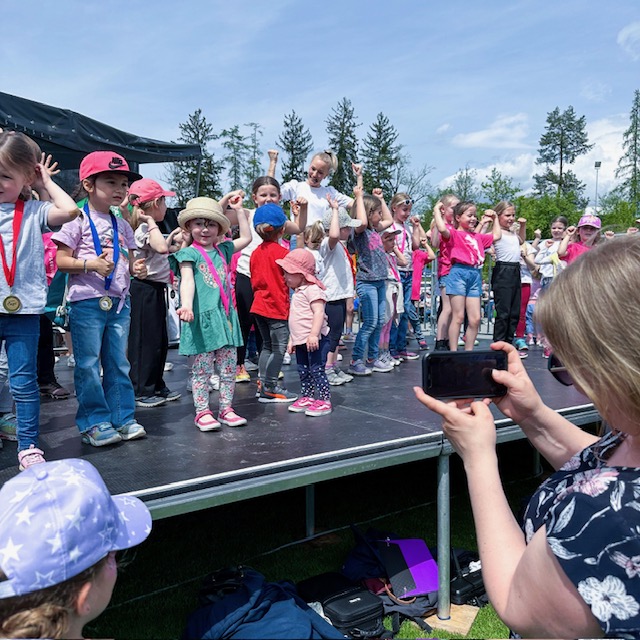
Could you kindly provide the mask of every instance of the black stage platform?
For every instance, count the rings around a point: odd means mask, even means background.
[[[175,368],[164,376],[168,387],[183,393],[181,400],[151,409],[138,409],[136,416],[149,433],[147,438],[98,449],[82,444],[74,421],[76,400],[42,401],[40,445],[49,460],[71,457],[86,457],[99,469],[112,493],[131,493],[144,499],[158,518],[301,486],[308,486],[323,480],[443,454],[443,440],[439,418],[417,403],[411,386],[421,383],[421,360],[406,362],[389,373],[377,373],[332,389],[334,411],[330,416],[312,418],[289,412],[286,404],[259,404],[254,396],[256,386],[254,382],[236,385],[235,409],[250,422],[243,428],[224,427],[220,432],[200,433],[193,423],[194,411],[190,394],[186,391],[187,359],[170,349],[169,358]],[[562,387],[546,370],[546,362],[539,349],[533,349],[524,363],[546,403],[565,414],[574,422],[584,424],[598,419],[591,404],[572,388]],[[6,442],[0,456],[0,483],[17,473],[15,444]],[[55,367],[60,383],[73,390],[73,376],[64,356]],[[519,429],[506,420],[501,420],[500,441],[522,437]],[[292,391],[300,390],[297,372],[294,364],[283,368],[286,384]],[[211,394],[211,409],[217,409],[217,391]]]
[[[334,411],[328,416],[312,418],[289,412],[286,404],[260,404],[255,397],[255,373],[251,383],[237,384],[234,408],[250,422],[243,428],[224,427],[220,432],[200,433],[193,423],[194,411],[191,396],[185,389],[188,372],[187,360],[172,349],[168,355],[175,368],[164,376],[168,387],[184,394],[180,400],[153,409],[138,409],[136,416],[145,427],[149,437],[99,449],[81,443],[75,421],[76,399],[42,402],[40,445],[49,460],[84,456],[99,469],[112,493],[136,495],[145,501],[156,519],[300,487],[306,487],[306,533],[314,534],[314,485],[321,481],[434,457],[438,457],[438,550],[439,582],[438,617],[446,620],[450,614],[449,589],[450,492],[449,483],[449,458],[453,449],[443,437],[438,416],[428,411],[416,400],[411,387],[421,384],[421,360],[406,362],[390,373],[377,373],[331,389]],[[579,425],[595,423],[600,417],[584,396],[552,379],[540,349],[532,349],[524,364],[546,404]],[[0,454],[0,483],[18,473],[15,444],[6,442]],[[498,422],[498,442],[524,438],[520,428],[502,417]],[[73,390],[73,374],[64,357],[55,367],[60,383]],[[283,367],[287,388],[299,392],[296,364]],[[217,411],[217,392],[211,394],[211,409]],[[490,341],[485,336],[482,346],[487,347]],[[349,351],[343,351],[345,362]]]

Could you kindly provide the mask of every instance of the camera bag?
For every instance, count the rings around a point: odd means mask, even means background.
[[[339,631],[352,638],[366,638],[379,637],[386,632],[383,624],[384,608],[382,601],[376,596],[363,587],[354,586],[328,597],[322,603],[324,614]]]

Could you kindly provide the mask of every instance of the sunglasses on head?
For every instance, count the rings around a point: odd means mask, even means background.
[[[572,386],[574,383],[571,375],[556,355],[552,353],[548,360],[547,366],[548,370],[558,382],[565,386]]]
[[[414,200],[410,198],[409,198],[400,202],[399,204],[404,205],[412,205],[414,204]]]

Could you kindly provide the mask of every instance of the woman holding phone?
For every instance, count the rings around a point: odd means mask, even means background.
[[[488,400],[444,403],[415,388],[416,396],[423,404],[443,417],[443,431],[464,462],[476,527],[484,580],[491,602],[505,623],[524,637],[637,637],[640,633],[640,427],[640,376],[638,369],[640,334],[626,331],[629,314],[637,313],[640,297],[636,274],[640,268],[640,237],[627,235],[600,245],[569,266],[538,301],[535,315],[564,369],[556,366],[552,372],[564,385],[572,383],[591,400],[612,431],[601,438],[586,432],[543,404],[514,347],[501,341],[491,346],[508,354],[508,371],[493,371],[493,380],[508,387],[506,396],[494,400],[501,411],[522,427],[525,435],[556,471],[537,490],[526,509],[522,529],[513,516],[501,486],[496,453],[496,431]],[[608,314],[592,314],[591,300],[598,299]]]

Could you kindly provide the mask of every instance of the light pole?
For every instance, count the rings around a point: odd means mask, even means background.
[[[598,205],[598,173],[601,166],[601,162],[600,161],[596,161],[594,166],[595,166],[596,175],[595,188],[595,215],[598,215],[597,207]]]

